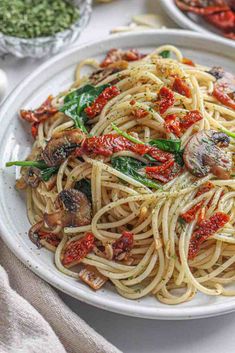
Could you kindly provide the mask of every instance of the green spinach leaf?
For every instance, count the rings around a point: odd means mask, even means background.
[[[170,152],[172,153],[179,152],[181,147],[181,141],[178,139],[154,139],[156,140],[152,140],[148,143],[152,146],[154,146],[162,150],[163,151]]]
[[[105,88],[109,86],[108,84],[96,87],[89,84],[78,89],[73,91],[64,97],[64,104],[60,110],[62,112],[73,120],[76,128],[80,128],[83,132],[87,133],[87,129],[86,129],[85,125],[87,121],[87,117],[84,111],[85,108],[90,104],[102,93]]]
[[[146,166],[146,164],[138,160],[131,157],[115,157],[111,159],[112,167],[121,172],[126,175],[127,175],[146,186],[150,187],[151,188],[159,189],[161,186],[157,183],[149,179],[143,175],[139,172],[140,169]]]

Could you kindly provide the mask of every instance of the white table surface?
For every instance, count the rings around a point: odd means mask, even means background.
[[[63,293],[59,292],[62,299],[66,302],[68,306],[80,316],[96,330],[125,353],[212,353],[235,353],[235,336],[234,332],[235,322],[235,313],[220,317],[189,321],[162,321],[131,318],[103,311],[76,300]],[[107,36],[111,28],[118,26],[127,24],[133,15],[153,12],[157,13],[161,11],[158,0],[117,0],[110,4],[101,5],[95,6],[90,23],[77,42],[79,43],[100,38]],[[12,90],[18,82],[34,70],[44,60],[22,59],[20,60],[8,55],[0,58],[0,67],[6,71],[9,80],[8,93]],[[166,26],[177,27],[168,19],[166,19]]]

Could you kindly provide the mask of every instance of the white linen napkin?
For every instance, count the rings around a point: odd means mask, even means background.
[[[3,353],[122,353],[116,348],[96,332],[89,326],[77,315],[71,311],[59,297],[52,287],[38,277],[21,263],[10,251],[0,238],[0,352]]]

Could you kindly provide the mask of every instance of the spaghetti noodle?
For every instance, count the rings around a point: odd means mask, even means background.
[[[25,162],[12,162],[7,165],[21,165],[22,178],[16,182],[19,189],[26,189],[28,218],[32,226],[29,232],[30,238],[39,246],[44,246],[55,253],[55,263],[58,269],[65,274],[84,281],[97,290],[108,280],[114,285],[118,293],[129,299],[137,299],[151,294],[165,304],[177,304],[190,300],[199,291],[209,295],[235,295],[235,290],[228,287],[235,282],[235,183],[232,172],[234,166],[232,158],[235,151],[234,134],[234,93],[230,90],[234,77],[218,68],[211,69],[186,59],[178,49],[165,44],[146,56],[135,50],[124,51],[112,49],[101,64],[92,59],[88,59],[79,64],[76,73],[75,82],[69,91],[63,92],[56,97],[51,97],[37,110],[21,111],[21,116],[32,123],[32,132],[35,139],[31,153]],[[93,66],[96,71],[89,75],[81,74],[85,65]]]

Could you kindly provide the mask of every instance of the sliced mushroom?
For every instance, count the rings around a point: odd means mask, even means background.
[[[128,65],[128,62],[123,60],[121,60],[119,61],[109,65],[108,67],[99,69],[93,72],[89,77],[89,81],[94,85],[95,85],[107,78],[109,76],[113,74],[121,71],[127,69]],[[113,84],[114,84],[114,82],[110,82]]]
[[[75,189],[67,189],[69,190],[64,190],[60,192],[55,202],[55,206],[58,210],[55,212],[50,214],[46,213],[44,215],[44,220],[47,226],[52,229],[57,226],[66,227],[74,227],[87,225],[91,223],[91,205],[88,199],[85,194]]]
[[[74,130],[63,131],[54,135],[48,143],[44,150],[42,154],[43,158],[48,166],[58,166],[65,161],[66,157],[67,159],[81,143],[85,137],[85,134],[79,129],[72,129]]]
[[[30,168],[25,168],[25,171],[22,172],[22,176],[27,185],[33,188],[37,188],[39,184],[41,181],[41,173],[40,169],[39,169],[35,167],[28,167]]]
[[[100,289],[103,285],[107,282],[108,278],[102,275],[95,267],[91,266],[87,265],[89,266],[85,266],[79,273],[79,278],[93,289],[96,290]]]
[[[191,137],[188,142],[185,148],[184,152],[183,157],[186,167],[190,172],[192,174],[198,177],[203,177],[207,175],[211,172],[220,179],[229,179],[232,166],[232,157],[230,153],[222,149],[222,147],[226,147],[229,145],[230,141],[229,137],[224,133],[213,130],[202,130]]]
[[[40,238],[38,233],[41,229],[43,226],[43,221],[41,221],[37,223],[32,226],[29,230],[28,234],[31,241],[39,248],[43,247],[42,246],[40,242]]]
[[[214,66],[216,67],[213,67],[207,72],[216,78],[216,80],[220,79],[224,76],[224,72],[225,73],[223,68],[218,66]]]

